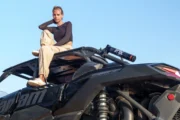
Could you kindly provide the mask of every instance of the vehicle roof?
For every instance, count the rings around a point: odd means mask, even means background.
[[[87,61],[89,57],[90,57],[94,56],[94,52],[87,51],[84,46],[79,48],[74,49],[67,51],[65,51],[60,53],[56,53],[54,56],[50,65],[50,68],[57,67],[55,66],[70,65],[74,65],[83,62]],[[10,67],[4,70],[3,73],[0,78],[0,82],[2,81],[10,75],[12,75],[10,74],[29,80],[27,79],[31,79],[34,75],[35,72],[33,72],[38,70],[38,58],[33,58],[33,59],[26,61]],[[91,48],[95,50],[97,49],[93,48]]]
[[[106,60],[109,60],[119,64],[120,65],[126,65],[130,64],[122,59],[122,58],[120,59],[107,53],[107,49],[98,49],[91,47],[83,47],[85,46],[81,47],[58,53],[54,54],[53,58],[50,64],[50,69],[56,67],[64,66],[65,65],[69,65],[75,67],[79,66],[80,64],[84,62],[93,61],[98,62],[105,65],[109,64],[109,61]],[[0,82],[2,81],[10,75],[12,74],[17,76],[28,80],[34,78],[38,76],[37,74],[38,72],[38,58],[33,58],[33,59],[26,61],[16,65],[12,66],[8,68],[3,71],[4,72],[0,77]]]

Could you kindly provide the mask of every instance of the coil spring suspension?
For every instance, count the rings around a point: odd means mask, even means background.
[[[109,116],[108,118],[109,107],[107,101],[107,94],[105,90],[102,90],[98,96],[98,100],[97,105],[98,109],[97,107],[98,111],[98,120],[108,120]]]

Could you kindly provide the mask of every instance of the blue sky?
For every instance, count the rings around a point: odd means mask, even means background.
[[[180,0],[110,0],[51,0],[47,1],[41,0],[31,0],[27,1],[23,0],[14,1],[10,0],[3,0],[0,5],[0,13],[1,17],[0,22],[1,43],[0,52],[1,57],[0,68],[0,74],[6,68],[25,61],[35,57],[31,55],[31,51],[39,48],[39,43],[41,31],[38,29],[38,25],[53,18],[51,12],[54,5],[58,5],[63,7],[65,15],[64,16],[64,21],[71,21],[73,25],[74,47],[75,48],[82,46],[92,46],[97,48],[104,47],[108,44],[133,54],[137,56],[137,59],[135,63],[158,62],[164,62],[176,66],[180,68],[180,58],[179,54],[180,50],[179,46],[180,46],[180,7]],[[16,90],[25,87],[27,81],[16,77],[11,76],[0,84],[0,89],[9,93]]]

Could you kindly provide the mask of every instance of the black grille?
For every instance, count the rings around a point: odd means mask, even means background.
[[[173,118],[173,120],[180,120],[180,109],[179,109]]]

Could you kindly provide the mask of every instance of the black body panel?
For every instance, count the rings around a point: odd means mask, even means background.
[[[12,112],[15,107],[17,103],[17,101],[19,94],[20,91],[15,91],[17,92],[14,92],[5,96],[0,98],[0,114],[8,114]]]
[[[49,120],[53,120],[53,117],[51,113],[51,110],[38,106],[34,106],[29,108],[24,109],[14,112],[15,113],[11,116],[11,120],[30,120],[28,119],[33,120],[41,120],[49,118],[47,119]]]
[[[90,75],[88,80],[75,94],[63,108],[55,112],[55,115],[62,114],[66,114],[70,112],[84,111],[86,108],[95,97],[105,86],[109,86],[115,84],[127,83],[129,82],[133,83],[142,81],[155,79],[157,81],[163,81],[168,83],[169,80],[171,80],[172,87],[173,86],[180,83],[180,78],[169,77],[159,71],[159,72],[153,69],[150,65],[144,64],[138,64],[136,65],[129,65],[123,68],[118,68],[108,71],[110,70],[102,71],[98,72],[91,75]],[[81,80],[77,80],[69,84],[78,84],[76,83],[84,80],[82,78]],[[81,99],[84,98],[86,99]]]
[[[10,119],[10,115],[0,115],[0,120],[9,120]]]
[[[53,86],[48,86],[47,88],[35,89],[31,88],[31,87],[22,89],[21,94],[21,95],[17,101],[18,103],[15,109],[16,110],[24,109],[25,108],[35,105],[39,105],[43,107],[51,109],[58,103],[60,95],[61,90],[60,89],[61,86],[53,85],[55,86],[51,85]]]
[[[54,120],[79,120],[81,117],[82,112],[80,111],[78,112],[72,112],[71,114],[71,112],[67,114],[60,115],[55,117]]]
[[[43,119],[46,119],[41,116],[46,116],[47,118],[51,117],[52,119],[52,115],[51,113],[53,109],[58,106],[59,102],[60,95],[61,91],[61,86],[57,85],[49,85],[45,87],[47,88],[34,88],[28,87],[21,90],[13,93],[9,95],[2,97],[0,102],[1,112],[0,114],[3,115],[14,113],[11,116],[11,120],[22,120],[27,119],[30,117],[27,115],[30,115],[37,119],[37,116]]]

